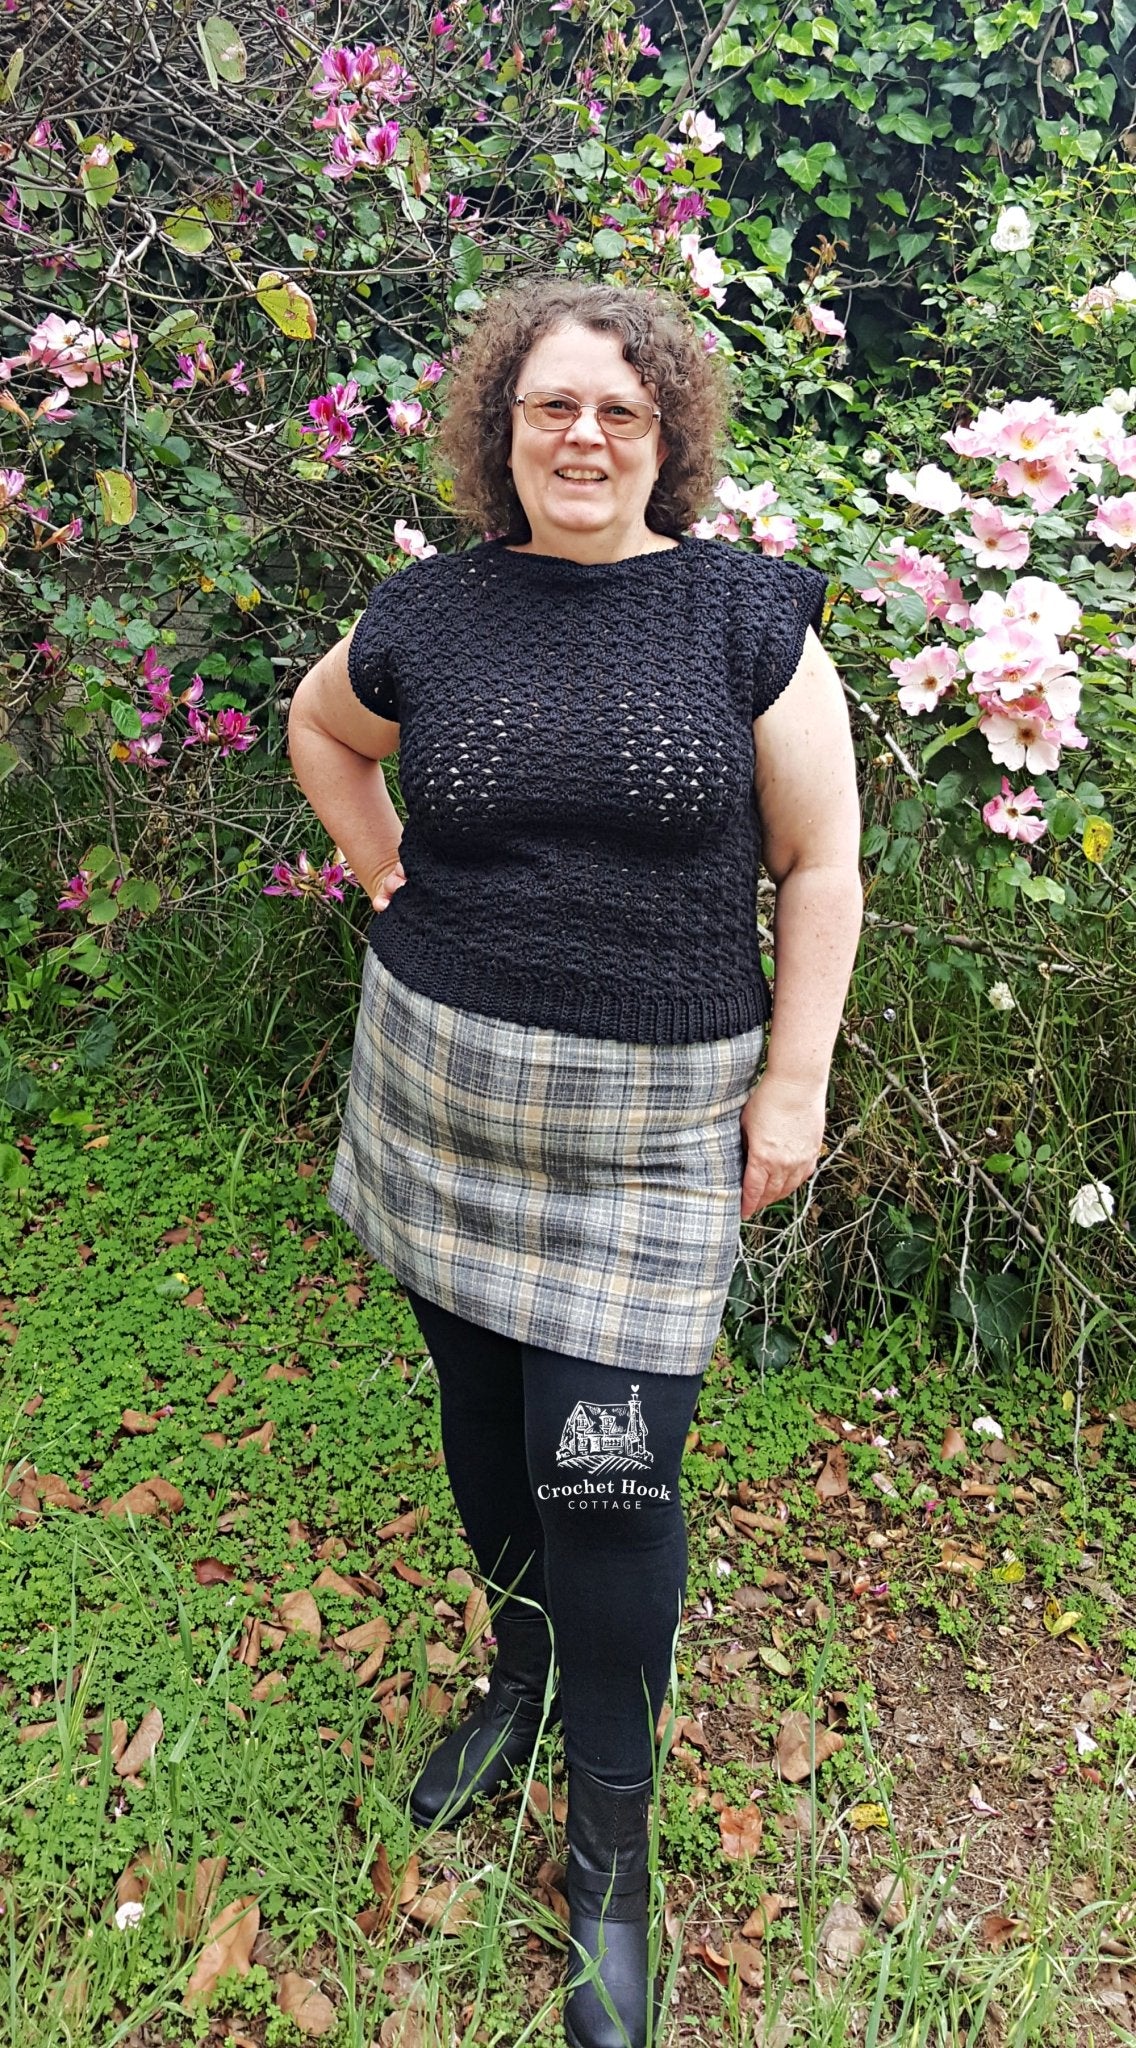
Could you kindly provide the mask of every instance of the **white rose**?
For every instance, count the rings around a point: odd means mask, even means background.
[[[862,451],[861,459],[864,466],[873,469],[879,467],[884,459],[883,451],[877,447],[868,447]]]
[[[1111,1188],[1103,1182],[1093,1182],[1082,1185],[1070,1202],[1070,1220],[1082,1227],[1088,1228],[1110,1220],[1114,1212],[1115,1200]]]
[[[1033,240],[1033,228],[1026,210],[1020,206],[1015,205],[1002,208],[991,236],[991,245],[998,253],[1014,253],[1027,249]]]
[[[1136,303],[1136,275],[1125,269],[1117,272],[1109,281],[1109,286],[1118,301],[1125,303]]]
[[[1001,981],[991,985],[987,992],[988,999],[992,1007],[996,1010],[1004,1012],[1012,1011],[1016,1006],[1014,997],[1007,983]]]

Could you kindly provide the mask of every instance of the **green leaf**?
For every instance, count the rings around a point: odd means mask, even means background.
[[[86,907],[87,922],[97,927],[107,926],[113,922],[119,912],[116,899],[108,894],[101,892],[96,892],[91,896]]]
[[[612,228],[601,228],[593,235],[592,243],[595,253],[604,260],[616,260],[624,255],[626,248],[625,240],[622,234]]]
[[[237,29],[223,17],[211,16],[197,25],[197,37],[211,88],[217,92],[221,80],[231,84],[243,82],[247,73],[247,52]]]
[[[14,745],[7,741],[0,741],[0,784],[19,766],[19,755]]]
[[[10,103],[14,98],[24,64],[25,53],[22,47],[15,50],[10,57],[5,71],[0,77],[0,103]]]
[[[1065,903],[1065,889],[1047,875],[1031,875],[1020,883],[1021,894],[1031,901],[1047,901],[1057,903]]]
[[[910,108],[902,110],[890,119],[888,124],[891,130],[903,140],[918,145],[932,144],[935,139],[935,130],[927,117]],[[881,130],[885,126],[881,120]]]
[[[155,641],[157,637],[155,630],[147,621],[140,619],[131,619],[125,627],[125,636],[131,648],[139,653],[144,653]]]
[[[136,707],[120,698],[112,696],[107,704],[111,720],[124,739],[130,740],[139,738],[143,730],[140,715]]]
[[[150,915],[158,908],[160,901],[160,891],[155,883],[132,876],[124,883],[117,896],[117,900],[121,908],[135,909],[145,915]]]
[[[100,210],[105,209],[110,203],[116,192],[119,180],[117,165],[112,153],[106,163],[94,162],[90,156],[84,158],[80,167],[80,183],[90,206]],[[95,137],[92,153],[104,154],[109,146]]]
[[[137,513],[137,487],[132,477],[120,470],[96,470],[95,474],[100,496],[102,517],[105,524],[115,526],[125,526],[131,523]]]
[[[162,226],[163,235],[182,253],[193,256],[202,253],[213,243],[213,233],[203,209],[195,203],[167,219]]]

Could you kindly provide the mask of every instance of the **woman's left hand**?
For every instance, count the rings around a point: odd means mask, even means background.
[[[766,1073],[750,1094],[740,1116],[746,1158],[741,1194],[741,1214],[743,1221],[765,1207],[788,1196],[814,1172],[822,1145],[825,1119],[825,1088],[790,1084]]]

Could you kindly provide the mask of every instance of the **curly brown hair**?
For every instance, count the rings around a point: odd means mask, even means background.
[[[435,448],[452,482],[452,509],[473,528],[504,535],[511,543],[531,539],[531,529],[506,462],[512,443],[512,407],[520,365],[543,335],[573,323],[622,336],[622,353],[656,397],[668,453],[646,507],[646,523],[655,532],[678,538],[705,508],[721,471],[730,403],[729,375],[723,360],[706,349],[687,310],[676,296],[663,288],[618,287],[555,275],[525,279],[492,294],[461,342]]]

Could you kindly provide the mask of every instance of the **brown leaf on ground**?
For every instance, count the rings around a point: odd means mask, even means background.
[[[389,1645],[391,1634],[390,1626],[384,1615],[379,1614],[341,1633],[335,1639],[337,1646],[350,1654],[384,1652]]]
[[[338,2017],[335,2007],[314,1981],[295,1972],[284,1972],[278,1987],[277,2004],[282,2013],[289,2017],[303,2034],[315,2037],[326,2035],[336,2028]]]
[[[776,1742],[776,1759],[781,1777],[791,1783],[803,1782],[814,1769],[837,1753],[843,1747],[843,1737],[835,1731],[820,1725],[813,1725],[808,1714],[798,1710],[790,1710],[783,1715]]]
[[[275,1422],[268,1420],[258,1428],[244,1433],[238,1439],[238,1443],[242,1446],[254,1445],[265,1454],[269,1454],[272,1440],[275,1433]]]
[[[195,1579],[200,1586],[205,1587],[220,1583],[230,1583],[235,1575],[235,1568],[214,1557],[208,1557],[195,1561],[192,1568]]]
[[[778,1919],[785,1908],[792,1904],[792,1900],[778,1893],[766,1893],[761,1896],[755,1909],[750,1913],[741,1930],[742,1937],[764,1938],[773,1922]]]
[[[763,1953],[743,1940],[734,1938],[725,1943],[725,1954],[734,1965],[742,1982],[749,1988],[758,1988],[764,1983],[765,1969]]]
[[[656,1740],[662,1744],[669,1728],[672,1748],[687,1743],[706,1754],[709,1749],[708,1737],[701,1724],[691,1716],[675,1716],[669,1702],[664,1702],[656,1728]]]
[[[183,1307],[198,1308],[206,1306],[203,1288],[199,1285],[181,1298]]]
[[[564,1865],[549,1858],[540,1865],[534,1881],[534,1896],[552,1912],[566,1927],[569,1921],[569,1904],[566,1894],[566,1874]]]
[[[448,1715],[453,1705],[453,1698],[448,1692],[430,1682],[424,1689],[421,1699],[421,1705],[426,1712],[440,1719]]]
[[[350,1580],[334,1570],[332,1566],[326,1564],[313,1583],[314,1590],[327,1590],[332,1591],[347,1599],[356,1600],[361,1597],[359,1589]]]
[[[396,1575],[415,1587],[421,1587],[426,1585],[427,1581],[426,1575],[415,1568],[408,1565],[399,1557],[395,1557],[392,1561],[392,1568]]]
[[[428,1519],[428,1508],[424,1506],[409,1511],[384,1525],[375,1533],[375,1541],[381,1542],[413,1534],[424,1527]],[[450,1577],[458,1576],[452,1573]]]
[[[996,1952],[1025,1938],[1027,1931],[1025,1923],[996,1911],[989,1911],[982,1918],[979,1929],[980,1941],[985,1948]]]
[[[957,1426],[952,1424],[945,1430],[940,1447],[940,1458],[942,1462],[949,1462],[959,1457],[968,1456],[968,1448],[965,1436]]]
[[[127,1408],[123,1410],[120,1419],[121,1427],[130,1435],[150,1434],[158,1428],[158,1417]]]
[[[847,1455],[842,1445],[835,1444],[829,1449],[825,1464],[816,1480],[815,1493],[820,1502],[829,1501],[848,1494],[849,1488]]]
[[[163,1732],[163,1721],[161,1712],[153,1706],[143,1717],[131,1741],[115,1763],[116,1774],[122,1777],[136,1773],[144,1763],[152,1759]]]
[[[430,1671],[445,1675],[451,1674],[461,1661],[460,1654],[449,1645],[441,1641],[428,1644],[426,1655],[427,1667]]]
[[[188,1240],[192,1226],[188,1223],[168,1230],[160,1235],[158,1242],[167,1245],[175,1245],[184,1243]]]
[[[71,1490],[59,1475],[44,1473],[38,1475],[38,1492],[43,1505],[73,1510],[81,1510],[86,1508],[87,1502],[85,1498]]]
[[[247,1617],[242,1625],[242,1635],[233,1653],[234,1661],[242,1663],[251,1670],[256,1669],[259,1663],[262,1648],[263,1626],[257,1617]]]
[[[481,1903],[481,1894],[474,1885],[459,1883],[458,1879],[446,1879],[432,1887],[408,1906],[408,1916],[421,1926],[436,1930],[444,1935],[456,1935],[462,1928],[475,1922]]]
[[[479,1639],[491,1626],[491,1619],[489,1607],[484,1591],[478,1587],[470,1595],[465,1605],[462,1617],[463,1627],[466,1635]]]
[[[264,1373],[265,1380],[283,1380],[290,1383],[310,1379],[310,1372],[306,1368],[276,1361]]]
[[[169,1482],[156,1475],[134,1486],[116,1500],[100,1502],[100,1511],[107,1516],[132,1514],[137,1517],[160,1514],[164,1511],[177,1512],[184,1506],[183,1495]]]
[[[838,1901],[831,1906],[820,1926],[817,1938],[821,1959],[825,1966],[835,1974],[844,1972],[865,1946],[866,1930],[856,1905],[848,1901]]]
[[[283,1595],[276,1604],[276,1610],[285,1629],[290,1633],[302,1633],[319,1642],[322,1631],[322,1622],[317,1604],[310,1590],[301,1589]]]
[[[17,1742],[22,1744],[33,1742],[57,1731],[57,1722],[53,1720],[27,1724],[17,1730]]]
[[[205,1398],[206,1405],[213,1405],[232,1393],[236,1390],[238,1382],[234,1372],[229,1370]]]
[[[259,1703],[266,1701],[278,1703],[286,1696],[288,1688],[287,1676],[284,1672],[276,1671],[265,1674],[250,1690],[250,1698]]]
[[[195,1942],[215,1906],[217,1893],[227,1867],[228,1856],[222,1855],[214,1857],[201,1857],[194,1867],[192,1891],[178,1889],[176,1896],[176,1929],[178,1938],[184,1942]]]
[[[259,1905],[254,1897],[246,1896],[232,1900],[218,1913],[208,1928],[206,1941],[183,1995],[183,2005],[187,2010],[196,2004],[206,2004],[215,1991],[219,1980],[231,1971],[243,1977],[248,1974],[253,1946],[259,1927]]]
[[[896,1930],[905,1920],[908,1910],[907,1896],[903,1879],[890,1870],[884,1870],[865,1887],[864,1902],[889,1930]]]
[[[724,1805],[718,1815],[722,1854],[731,1860],[748,1860],[756,1854],[760,1846],[762,1829],[762,1816],[760,1810],[750,1801],[742,1809]]]

